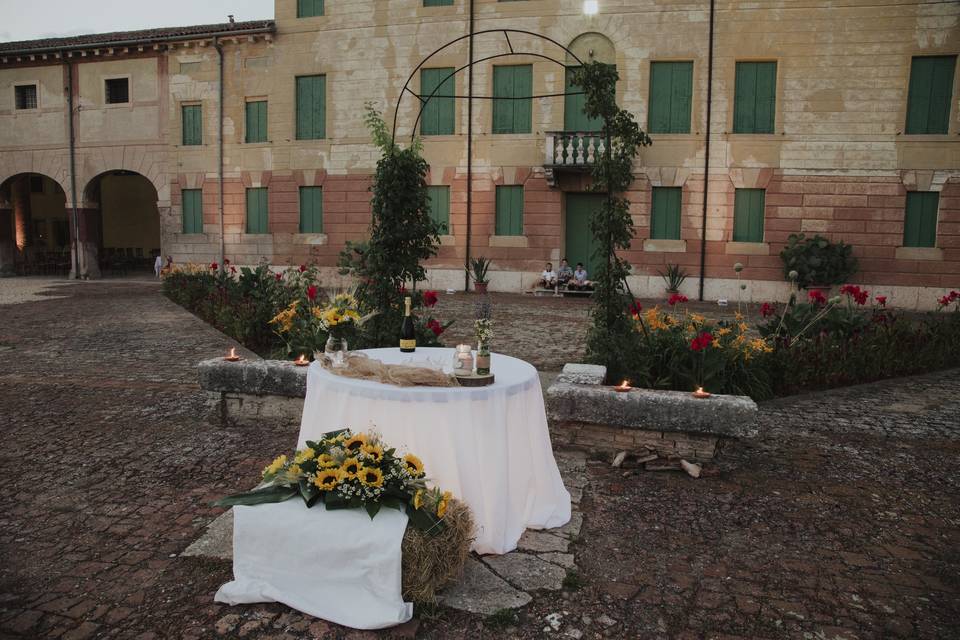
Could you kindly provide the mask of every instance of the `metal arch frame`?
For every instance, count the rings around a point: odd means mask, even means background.
[[[585,64],[572,50],[549,37],[532,31],[507,28],[499,28],[472,32],[454,39],[438,48],[423,59],[412,71],[403,86],[395,107],[391,137],[392,144],[396,144],[396,134],[399,109],[404,97],[408,93],[417,98],[420,103],[420,109],[411,131],[411,142],[415,139],[418,126],[424,110],[431,99],[435,97],[439,89],[451,78],[461,71],[471,68],[477,64],[499,58],[515,56],[528,56],[544,59],[559,65],[566,69],[570,66],[552,57],[539,53],[514,50],[508,34],[515,33],[536,37],[554,44],[572,57],[580,65]],[[430,59],[455,44],[468,39],[472,42],[476,36],[490,33],[502,33],[510,50],[508,53],[501,53],[470,61],[466,64],[457,68],[443,79],[425,99],[423,95],[413,92],[410,88],[411,81]],[[474,96],[472,92],[468,95],[438,96],[445,98],[472,100],[476,98],[481,99],[532,99],[573,95],[582,95],[584,92],[569,92],[500,98],[495,96]]]

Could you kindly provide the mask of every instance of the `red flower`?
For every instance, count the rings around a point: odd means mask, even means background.
[[[407,291],[406,287],[402,285],[399,290],[399,294],[402,296],[406,296],[407,295]]]
[[[870,293],[866,290],[862,290],[859,286],[853,285],[843,285],[840,290],[840,293],[848,295],[855,300],[858,305],[865,305]]]
[[[299,265],[299,272],[302,273],[306,271],[307,269],[307,268],[304,264],[300,264],[302,265]]]
[[[225,266],[226,266],[230,264],[230,260],[226,258],[224,258],[223,262]]]
[[[233,266],[230,267],[231,274],[236,274],[237,272],[236,268]]]
[[[642,305],[639,299],[634,299],[632,303],[629,306],[629,310],[630,314],[634,317],[638,317],[643,309]]]
[[[887,297],[885,296],[879,295],[875,297],[876,302],[881,306],[885,306],[887,301]]]
[[[692,350],[698,352],[704,350],[710,346],[713,340],[713,337],[711,333],[705,331],[700,333],[697,337],[693,338],[690,345]]]
[[[427,328],[428,328],[436,335],[434,336],[439,336],[443,333],[444,329],[436,319],[430,319],[426,324]]]
[[[315,285],[311,285],[307,287],[306,293],[307,297],[310,301],[314,301],[317,295],[318,289]]]
[[[775,311],[775,307],[768,302],[764,302],[760,308],[760,312],[762,317],[766,318],[772,315],[774,315]]]
[[[675,292],[668,300],[668,304],[672,306],[678,303],[684,303],[688,302],[688,298],[681,294]]]
[[[278,281],[282,280],[282,274],[280,273],[275,273],[275,277],[276,281]]]
[[[438,301],[438,296],[436,292],[431,290],[428,290],[423,292],[423,304],[428,307],[432,307],[436,305]]]
[[[219,267],[218,263],[216,262],[212,262],[209,268],[212,270],[217,270]]]
[[[959,299],[960,299],[960,292],[953,290],[951,290],[949,294],[949,299],[952,301]]]
[[[813,290],[808,292],[808,297],[810,302],[822,305],[826,304],[827,300],[821,291],[817,290]]]
[[[944,307],[949,305],[952,301],[952,299],[947,295],[945,295],[938,300],[939,305]]]

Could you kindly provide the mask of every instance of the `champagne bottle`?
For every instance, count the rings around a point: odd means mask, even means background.
[[[401,328],[400,335],[400,348],[401,352],[414,352],[416,347],[416,339],[413,322],[411,315],[411,297],[407,296],[405,299],[405,314]]]

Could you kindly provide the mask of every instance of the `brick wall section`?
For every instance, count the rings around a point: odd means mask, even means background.
[[[719,437],[696,435],[677,432],[666,432],[625,429],[604,425],[569,422],[551,423],[551,437],[555,445],[560,445],[578,448],[593,452],[614,453],[621,451],[627,451],[631,453],[643,453],[645,449],[657,454],[662,458],[681,458],[691,461],[707,461],[713,459],[718,453]]]

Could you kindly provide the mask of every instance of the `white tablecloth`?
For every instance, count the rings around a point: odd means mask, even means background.
[[[364,509],[327,511],[321,503],[308,510],[299,497],[281,503],[234,507],[234,580],[222,586],[214,597],[216,601],[232,605],[263,602],[280,602],[307,614],[358,629],[379,629],[403,623],[412,618],[412,604],[403,602],[401,595],[401,543],[408,520],[406,514],[384,507],[372,521]]]
[[[465,501],[472,508],[479,530],[473,549],[480,553],[504,554],[514,549],[525,528],[551,528],[564,525],[570,518],[570,496],[563,483],[552,452],[539,378],[535,367],[521,360],[500,354],[492,354],[491,368],[497,380],[492,386],[473,388],[400,387],[339,376],[314,363],[310,366],[298,448],[323,433],[347,427],[359,432],[375,427],[389,445],[422,458],[430,481]],[[453,349],[421,348],[408,355],[395,348],[366,350],[366,354],[387,363],[422,362],[428,359],[452,363]]]

